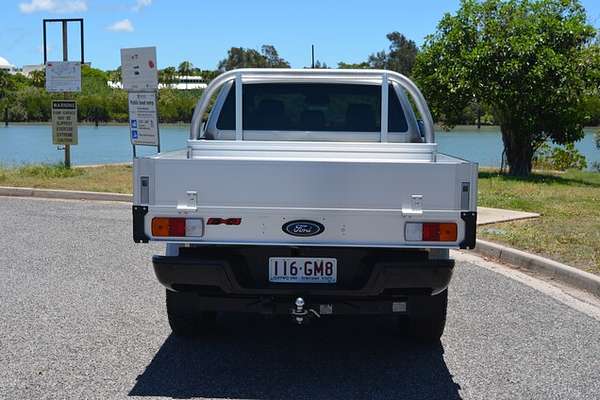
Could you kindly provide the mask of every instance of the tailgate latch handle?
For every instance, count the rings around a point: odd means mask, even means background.
[[[423,195],[418,194],[414,194],[410,196],[410,208],[402,208],[402,214],[405,215],[422,215],[423,213],[422,207],[423,201]]]
[[[177,210],[184,211],[196,211],[197,209],[197,192],[195,191],[187,191],[186,194],[186,199],[185,203],[178,203],[177,208]]]

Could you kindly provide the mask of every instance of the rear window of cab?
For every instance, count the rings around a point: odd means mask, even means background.
[[[341,132],[379,132],[381,128],[381,86],[377,85],[314,83],[262,83],[258,84],[244,84],[242,104],[243,111],[242,120],[243,130],[268,131],[318,131]],[[404,112],[394,89],[390,85],[388,99],[388,132],[406,132],[408,127]],[[235,130],[235,86],[231,86],[217,122],[217,130]]]

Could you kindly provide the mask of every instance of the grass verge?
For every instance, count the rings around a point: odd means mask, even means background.
[[[26,165],[13,168],[0,167],[0,186],[14,186],[40,188],[76,190],[121,193],[132,193],[132,166],[125,165],[73,168],[69,169],[60,164],[42,164],[40,165]]]
[[[542,216],[537,219],[482,226],[478,228],[478,237],[541,255],[593,273],[600,274],[600,173],[593,172],[571,171],[562,174],[544,173],[536,173],[527,178],[515,178],[489,171],[481,171],[479,183],[479,205],[483,206],[537,212]]]
[[[501,175],[491,170],[480,171],[479,188],[479,205],[483,206],[537,212],[543,214],[539,219],[496,224],[479,227],[479,237],[551,258],[596,274],[600,274],[600,173],[572,171],[560,174],[548,173],[536,173],[527,178],[517,178]],[[15,168],[0,168],[0,186],[14,186],[126,193],[132,193],[132,167],[124,165],[67,169],[60,165],[28,165]]]

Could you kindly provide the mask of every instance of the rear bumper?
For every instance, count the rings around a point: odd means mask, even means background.
[[[375,262],[371,267],[371,271],[359,285],[351,287],[338,285],[320,284],[272,284],[264,281],[259,284],[250,284],[240,279],[240,274],[229,260],[208,259],[186,256],[153,256],[154,271],[160,283],[170,290],[181,291],[193,291],[202,295],[226,298],[257,298],[268,296],[285,298],[298,295],[309,295],[315,297],[344,299],[376,297],[394,297],[412,294],[428,294],[440,292],[448,286],[453,272],[454,260],[432,260],[424,259],[416,260]]]

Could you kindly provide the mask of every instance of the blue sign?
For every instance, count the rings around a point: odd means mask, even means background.
[[[132,130],[131,133],[132,139],[137,139],[138,137],[138,131],[136,130]]]
[[[137,128],[137,120],[133,119],[135,120],[131,120],[131,128],[135,128],[133,129]]]

